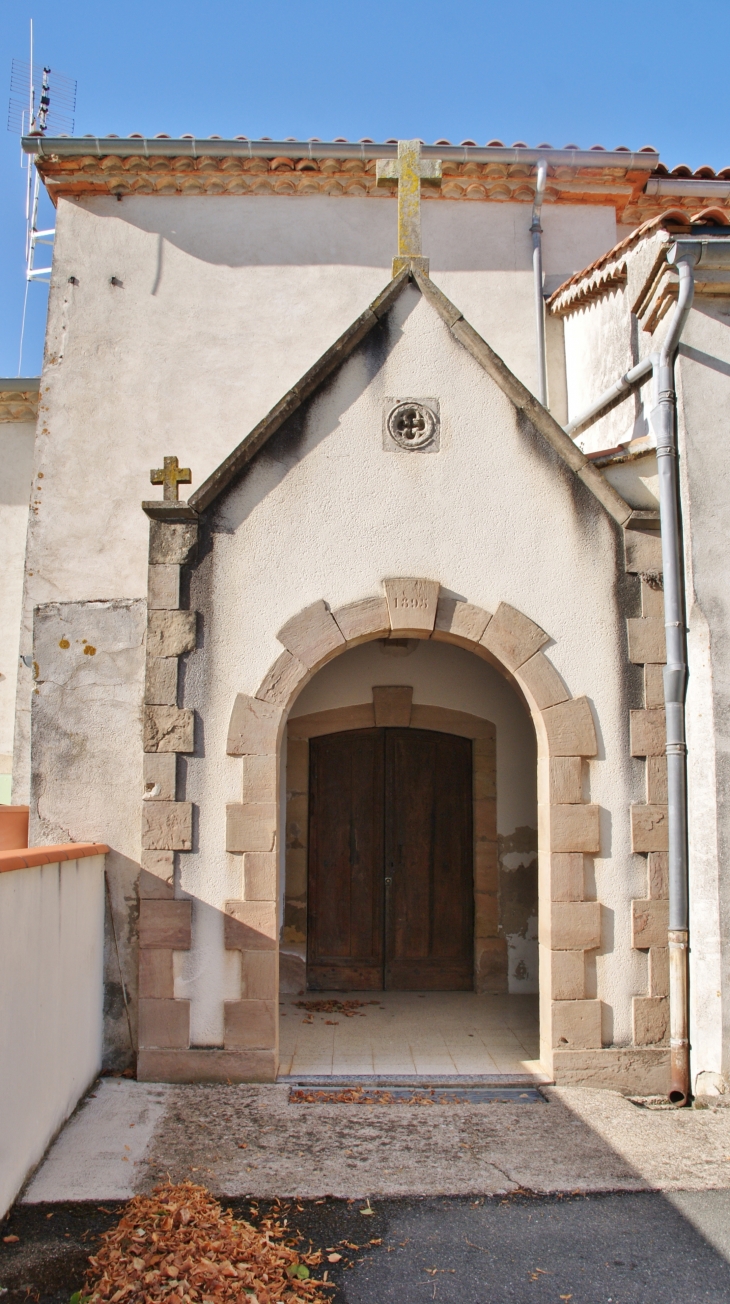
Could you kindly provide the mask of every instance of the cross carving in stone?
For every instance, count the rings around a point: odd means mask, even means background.
[[[417,140],[399,140],[397,159],[378,160],[376,166],[377,185],[385,185],[394,180],[398,181],[398,255],[393,261],[393,276],[397,275],[403,267],[412,264],[427,275],[429,271],[428,259],[422,256],[421,223],[421,181],[426,180],[439,185],[442,178],[442,164],[440,159],[423,160],[421,156],[421,142]]]
[[[150,480],[153,485],[163,485],[163,501],[177,502],[179,497],[178,488],[179,484],[190,484],[192,479],[190,468],[180,468],[177,456],[164,456],[163,461],[163,468],[151,470],[150,475]]]

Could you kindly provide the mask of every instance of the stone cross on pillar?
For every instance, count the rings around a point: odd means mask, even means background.
[[[397,180],[398,184],[398,254],[393,260],[392,275],[396,276],[406,265],[413,264],[427,276],[429,272],[429,260],[422,256],[421,227],[421,180],[427,180],[440,185],[442,174],[441,159],[423,160],[421,156],[421,142],[417,140],[399,140],[397,159],[378,160],[376,167],[377,184],[381,185]]]
[[[178,488],[179,484],[191,484],[191,470],[187,468],[180,468],[177,456],[165,456],[163,460],[163,468],[151,470],[150,475],[150,480],[153,485],[163,485],[163,501],[178,502],[179,493]]]

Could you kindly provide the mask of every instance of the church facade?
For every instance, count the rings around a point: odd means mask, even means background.
[[[13,801],[31,804],[31,842],[101,841],[108,844],[107,1061],[153,1081],[275,1081],[278,1072],[281,995],[321,992],[458,991],[539,1001],[540,1049],[525,1068],[538,1079],[656,1093],[722,1093],[730,1083],[727,705],[726,446],[721,430],[730,395],[730,208],[723,178],[669,176],[655,153],[435,145],[113,139],[28,141],[58,214],[26,551],[14,733]],[[667,474],[672,461],[677,511],[667,516]],[[657,414],[671,405],[677,416],[666,439]]]

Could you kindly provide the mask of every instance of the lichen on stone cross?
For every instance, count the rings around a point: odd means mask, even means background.
[[[180,468],[177,456],[164,456],[163,461],[163,468],[150,470],[150,480],[153,485],[163,485],[163,501],[178,501],[179,494],[178,489],[179,484],[190,484],[192,479],[190,468]]]
[[[396,276],[406,265],[413,264],[427,276],[429,271],[429,260],[422,256],[421,221],[421,181],[426,180],[439,185],[442,178],[442,165],[439,159],[424,160],[421,156],[421,142],[417,140],[399,140],[397,159],[378,160],[376,166],[377,185],[384,185],[396,180],[398,184],[398,254],[393,260],[392,275]]]

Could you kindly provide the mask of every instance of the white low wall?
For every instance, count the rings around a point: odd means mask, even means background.
[[[0,871],[0,1218],[5,1213],[50,1142],[100,1068],[102,1040],[104,888],[104,854],[87,855],[83,858]],[[32,851],[16,853],[32,858]]]

